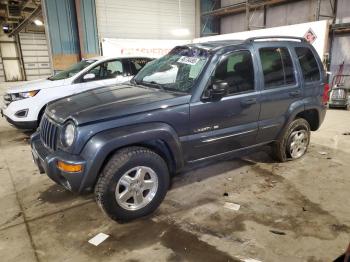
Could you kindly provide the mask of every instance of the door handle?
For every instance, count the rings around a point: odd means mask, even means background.
[[[243,100],[242,99],[241,104],[246,106],[251,105],[257,103],[257,99],[255,98],[250,98],[248,99]]]
[[[301,95],[301,91],[299,90],[295,91],[292,91],[289,93],[291,97],[297,97]]]

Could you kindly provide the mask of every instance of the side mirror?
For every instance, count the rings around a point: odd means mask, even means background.
[[[228,83],[220,80],[221,81],[216,81],[210,86],[208,91],[209,99],[214,101],[218,101],[226,95],[228,90]]]
[[[89,74],[85,74],[83,77],[84,82],[85,81],[89,81],[90,80],[95,79],[95,77],[96,77],[94,73],[87,73]]]

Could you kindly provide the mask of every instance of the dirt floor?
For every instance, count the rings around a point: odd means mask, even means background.
[[[342,135],[350,130],[350,111],[329,110],[324,123],[319,131],[312,133],[311,147],[306,156],[296,162],[276,163],[270,158],[268,149],[242,158],[222,161],[195,167],[173,179],[171,188],[159,209],[151,217],[125,224],[118,224],[107,218],[96,205],[91,195],[77,196],[57,186],[44,175],[40,175],[32,161],[28,139],[30,134],[19,131],[8,125],[4,119],[0,120],[0,261],[9,261],[201,261],[332,261],[342,253],[349,242],[350,224],[350,135]],[[96,248],[87,242],[100,231],[111,236]],[[237,211],[225,207],[226,202],[239,204],[241,208]]]

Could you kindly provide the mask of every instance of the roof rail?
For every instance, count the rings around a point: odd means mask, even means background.
[[[306,42],[306,39],[302,37],[288,36],[262,36],[258,37],[252,37],[245,40],[245,42],[253,42],[257,40],[262,40],[267,39],[265,40],[272,39],[284,39],[293,40],[297,40],[301,42]]]

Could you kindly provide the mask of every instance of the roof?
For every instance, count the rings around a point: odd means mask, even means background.
[[[243,44],[244,40],[219,40],[217,41],[210,41],[201,43],[197,43],[189,44],[188,46],[209,50],[218,49],[228,46]]]

